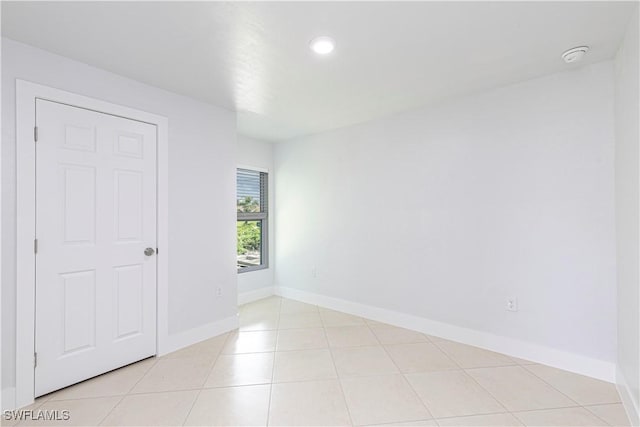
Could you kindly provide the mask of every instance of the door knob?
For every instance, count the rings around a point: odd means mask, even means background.
[[[151,256],[154,255],[155,251],[153,248],[149,247],[144,250],[144,254],[147,256]]]

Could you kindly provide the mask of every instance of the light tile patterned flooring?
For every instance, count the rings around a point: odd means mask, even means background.
[[[614,385],[608,383],[473,347],[279,297],[271,297],[240,307],[240,329],[159,358],[148,359],[40,398],[30,409],[71,410],[71,420],[66,425],[325,425],[478,426],[584,426],[629,425]]]

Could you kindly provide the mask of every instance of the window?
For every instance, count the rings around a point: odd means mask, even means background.
[[[237,169],[237,262],[238,272],[244,272],[267,268],[268,264],[268,201],[267,197],[268,173],[245,169]]]

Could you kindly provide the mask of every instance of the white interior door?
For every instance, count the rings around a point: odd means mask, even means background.
[[[144,250],[156,247],[156,126],[145,123],[44,100],[36,100],[36,122],[38,134],[36,145],[36,340],[35,395],[39,396],[147,357],[156,354],[156,255]]]

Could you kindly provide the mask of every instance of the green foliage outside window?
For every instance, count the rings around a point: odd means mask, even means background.
[[[237,200],[237,211],[239,212],[252,213],[260,211],[259,201],[249,196],[245,196],[243,199]]]
[[[251,251],[258,251],[260,248],[261,232],[258,221],[237,221],[237,239],[238,243],[237,248],[237,253],[241,255],[246,254]],[[237,201],[237,208],[238,212],[252,213],[260,211],[259,201],[251,197],[248,196]]]
[[[256,251],[260,250],[261,232],[258,221],[237,221],[237,252],[239,255],[246,254],[250,251]]]

